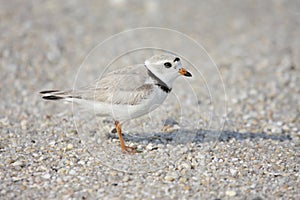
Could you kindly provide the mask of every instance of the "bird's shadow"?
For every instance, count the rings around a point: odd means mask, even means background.
[[[218,131],[198,129],[191,130],[185,129],[179,129],[181,130],[176,130],[172,132],[168,132],[144,133],[142,135],[136,134],[131,134],[123,133],[124,140],[125,140],[137,143],[144,143],[144,141],[148,143],[161,144],[169,144],[167,143],[176,144],[184,144],[193,142],[194,143],[202,143],[218,141],[222,141],[226,142],[232,139],[239,140],[261,140],[259,139],[268,140],[275,140],[280,141],[293,140],[289,135],[279,135],[263,133],[258,133],[248,132],[244,133],[233,131],[228,130]],[[113,133],[108,133],[107,136],[109,138],[117,138],[117,135]]]

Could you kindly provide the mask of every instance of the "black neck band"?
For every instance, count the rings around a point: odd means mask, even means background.
[[[154,84],[160,87],[163,91],[167,93],[171,92],[172,88],[167,87],[163,85],[161,85],[158,83],[156,84]]]
[[[156,81],[155,85],[159,86],[163,91],[167,93],[171,92],[172,88],[169,88],[166,83],[165,83],[151,72],[149,69],[147,69],[148,73],[148,75]]]

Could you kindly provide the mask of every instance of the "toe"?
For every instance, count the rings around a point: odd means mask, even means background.
[[[136,148],[127,146],[126,145],[124,149],[122,149],[123,154],[124,153],[129,154],[133,154],[137,153]]]

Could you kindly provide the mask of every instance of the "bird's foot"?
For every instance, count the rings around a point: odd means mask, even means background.
[[[137,153],[137,152],[136,148],[127,146],[126,145],[123,149],[122,147],[122,153],[129,154],[133,154]]]

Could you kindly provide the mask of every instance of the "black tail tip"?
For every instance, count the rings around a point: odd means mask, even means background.
[[[59,92],[59,90],[44,90],[46,91],[41,91],[38,93],[42,94],[46,94],[50,93]]]
[[[50,96],[43,96],[42,98],[46,100],[58,100],[65,99],[63,97],[52,95],[48,95]]]

